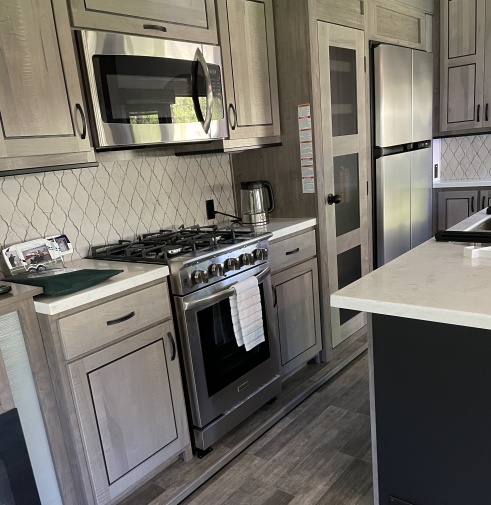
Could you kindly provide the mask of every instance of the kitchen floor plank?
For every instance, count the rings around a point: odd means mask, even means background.
[[[185,501],[183,505],[227,504],[240,505],[373,505],[370,441],[370,418],[365,412],[368,399],[368,357],[364,355],[311,396],[255,442],[240,456],[236,458]]]
[[[370,464],[360,460],[355,459],[338,478],[334,484],[317,503],[316,505],[358,505],[360,499],[364,499],[372,488],[372,468]]]

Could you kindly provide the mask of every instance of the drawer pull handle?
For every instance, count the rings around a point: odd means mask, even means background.
[[[172,352],[171,361],[173,361],[176,357],[176,344],[173,336],[172,333],[168,332],[167,335],[170,340],[172,347]]]
[[[273,285],[272,287],[273,297],[273,307],[275,308],[277,305],[277,293],[276,286]]]
[[[167,32],[167,28],[163,26],[159,25],[145,24],[143,26],[144,29],[149,30],[155,30],[165,32]]]
[[[107,321],[107,323],[106,323],[108,326],[118,324],[128,320],[134,317],[135,316],[135,312],[133,311],[128,314],[120,318],[113,320]]]
[[[286,252],[285,254],[288,256],[288,255],[292,255],[297,253],[301,250],[298,247],[297,248],[291,251]]]

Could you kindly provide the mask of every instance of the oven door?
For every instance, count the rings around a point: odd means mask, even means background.
[[[224,112],[220,47],[213,46],[103,32],[81,31],[81,41],[85,59],[85,68],[91,96],[99,147],[208,140],[227,137],[227,125]]]
[[[277,333],[274,321],[270,269],[263,264],[226,280],[221,283],[183,297],[176,297],[176,309],[178,317],[183,357],[194,426],[202,428],[253,393],[279,373],[279,367]],[[229,297],[234,293],[231,285],[252,275],[256,275],[258,279],[263,309],[263,318],[265,341],[249,351],[245,351],[244,346],[237,346],[232,323]]]

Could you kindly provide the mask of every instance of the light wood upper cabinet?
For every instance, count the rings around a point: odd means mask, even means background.
[[[217,0],[217,8],[219,25],[220,43],[222,50],[224,80],[229,126],[229,135],[231,140],[276,136],[280,135],[278,96],[272,0]]]
[[[370,40],[385,42],[421,50],[426,50],[431,49],[431,36],[432,16],[427,14],[423,11],[393,0],[371,0],[368,4],[368,20]]]
[[[71,8],[73,25],[78,28],[84,28],[174,39],[217,44],[217,33],[214,0],[69,0]]]
[[[3,165],[1,158],[12,158],[45,155],[68,154],[80,154],[76,162],[93,160],[88,136],[85,115],[66,6],[63,0],[5,0],[0,3],[0,120],[1,124],[0,145],[0,168],[23,168],[21,160],[11,160]],[[74,160],[64,159],[66,163]]]
[[[465,130],[479,128],[489,125],[491,94],[485,90],[485,82],[491,82],[491,66],[487,64],[486,54],[491,56],[491,46],[487,52],[486,44],[491,43],[485,40],[491,37],[491,33],[486,34],[486,16],[490,15],[488,7],[491,3],[486,0],[442,0],[441,5],[441,105],[440,113],[441,123],[441,131]]]

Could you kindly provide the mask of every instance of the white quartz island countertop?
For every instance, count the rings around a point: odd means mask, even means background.
[[[124,271],[99,284],[72,294],[58,297],[46,296],[42,295],[35,297],[34,302],[36,312],[48,315],[57,314],[77,307],[121,292],[131,288],[140,286],[149,282],[168,276],[169,270],[167,266],[141,263],[122,262],[85,259],[80,259],[65,263],[68,268],[91,269],[119,269]]]
[[[331,295],[331,306],[336,307],[387,315],[486,329],[491,329],[491,258],[476,258],[464,257],[464,247],[474,244],[439,242],[432,239]],[[450,229],[454,231],[464,230],[491,216],[487,216],[484,210],[474,215]]]

